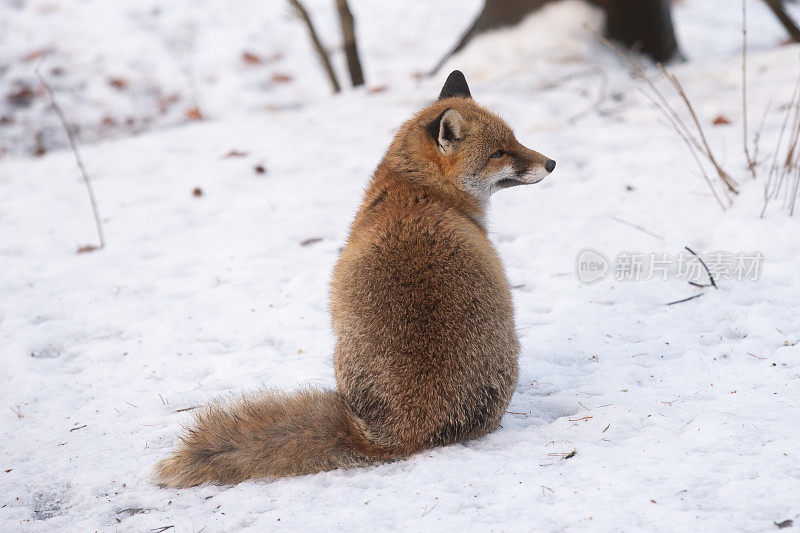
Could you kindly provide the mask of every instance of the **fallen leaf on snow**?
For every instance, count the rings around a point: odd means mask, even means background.
[[[117,90],[123,90],[127,88],[129,84],[127,80],[123,78],[119,77],[113,77],[109,78],[108,82],[110,86]]]
[[[728,119],[725,115],[719,114],[714,120],[712,124],[716,126],[721,125],[727,125],[731,123],[730,119]]]
[[[291,75],[284,73],[277,72],[272,74],[271,79],[272,83],[288,83],[294,80]]]
[[[259,55],[252,52],[246,51],[243,52],[241,57],[243,62],[249,65],[258,65],[264,62],[263,58]]]
[[[188,109],[185,113],[185,117],[190,120],[200,120],[204,119],[199,109],[195,107]]]

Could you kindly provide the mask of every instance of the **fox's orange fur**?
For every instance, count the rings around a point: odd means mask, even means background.
[[[154,472],[159,483],[185,487],[206,482],[239,482],[249,478],[272,478],[310,473],[406,457],[426,448],[478,437],[497,428],[516,384],[518,345],[509,286],[501,263],[483,225],[490,194],[500,188],[541,180],[556,164],[517,142],[508,125],[473,101],[461,72],[453,72],[445,85],[439,99],[403,125],[375,172],[334,272],[331,291],[333,327],[337,340],[334,356],[337,391],[306,390],[290,394],[267,393],[204,408],[170,457],[158,463]]]

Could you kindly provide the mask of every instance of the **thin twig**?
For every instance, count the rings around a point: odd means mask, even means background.
[[[319,58],[326,72],[332,87],[334,93],[340,92],[341,88],[335,73],[331,64],[329,56],[321,42],[309,14],[299,0],[288,0],[291,5],[295,8],[307,27],[312,43]]]
[[[708,156],[700,142],[687,130],[685,125],[678,117],[677,121],[683,130],[679,129],[677,125],[673,124],[671,128],[684,142],[687,146],[697,165],[700,170],[702,176],[708,185],[714,197],[725,212],[727,209],[720,198],[713,184],[706,171],[705,167],[701,162],[696,152],[699,152],[708,159]],[[668,113],[656,100],[650,100],[654,105],[658,109],[669,118]],[[731,204],[731,200],[727,193],[726,189],[722,189],[729,207]]]
[[[643,232],[651,236],[660,240],[664,240],[665,238],[649,230],[642,226],[625,220],[615,216],[611,216],[612,220],[616,221],[620,223],[628,226]]]
[[[794,109],[794,119],[792,123],[791,135],[787,151],[777,189],[776,194],[779,192],[785,177],[794,171],[797,176],[798,164],[800,161],[800,150],[798,150],[798,142],[800,142],[800,100]],[[798,187],[797,178],[794,181],[794,186],[791,192],[788,189],[791,185],[787,185],[787,189],[785,200],[785,205],[788,204],[789,212],[790,216],[793,216]]]
[[[678,135],[685,144],[699,170],[701,175],[706,182],[714,198],[723,211],[727,211],[727,208],[718,194],[695,150],[695,148],[688,138],[673,124],[667,124],[668,128]],[[660,110],[667,118],[669,120],[671,120],[666,110],[664,110],[658,102],[642,89],[640,88],[643,93],[649,98],[656,108]]]
[[[537,87],[538,90],[547,91],[559,88],[566,82],[593,76],[602,72],[602,69],[598,67],[589,67],[572,72],[557,78],[549,79]]]
[[[699,260],[701,264],[704,268],[709,278],[711,286],[718,290],[718,288],[712,275],[709,269],[703,259],[690,248],[687,246],[684,248],[693,255]]]
[[[431,512],[437,506],[439,502],[438,498],[437,497],[436,501],[432,507],[423,512],[421,516],[425,516]]]
[[[795,116],[798,112],[797,109],[800,108],[800,75],[798,75],[791,97],[784,120],[781,127],[776,145],[772,163],[765,183],[764,196],[764,204],[760,216],[763,219],[770,201],[776,197],[780,186],[774,186],[773,183],[779,168],[778,163],[784,136],[789,120],[792,115],[792,111],[795,111]]]
[[[666,304],[664,304],[668,306],[677,304],[689,301],[700,297],[704,295],[706,293],[700,293],[695,295],[682,299],[670,302]]]
[[[794,188],[789,200],[790,209],[789,210],[789,215],[793,217],[795,207],[797,202],[798,192],[800,188],[800,165],[795,165],[797,166],[794,181]]]
[[[787,112],[787,116],[792,115],[793,117],[789,131],[790,136],[788,141],[786,153],[780,168],[780,172],[773,196],[777,197],[782,189],[785,177],[792,169],[794,165],[794,154],[796,153],[798,141],[800,137],[800,99],[798,99],[795,105],[791,106]]]
[[[689,148],[690,152],[719,205],[725,211],[726,207],[718,195],[716,189],[706,173],[704,168],[693,149],[692,145],[716,167],[719,177],[728,176],[716,163],[706,142],[705,146],[698,141],[674,109],[669,103],[647,74],[627,55],[611,42],[585,23],[584,28],[594,35],[598,40],[630,66],[635,74],[652,90],[652,94],[643,91],[646,96],[667,119],[672,127],[678,134]],[[728,188],[732,185],[723,179]],[[730,199],[726,194],[726,199],[730,206]],[[682,97],[687,104],[685,92]],[[675,84],[672,79],[668,77],[674,86]],[[694,110],[690,108],[690,114]],[[722,191],[727,194],[723,187]]]
[[[773,101],[769,100],[766,106],[757,130],[753,136],[753,145],[754,149],[753,158],[755,163],[758,164],[759,147],[759,143],[765,124],[768,114]]]
[[[62,125],[66,133],[78,166],[86,186],[90,202],[92,207],[100,244],[98,247],[90,246],[82,247],[79,251],[86,252],[104,248],[105,242],[98,210],[91,181],[81,159],[75,138],[60,107],[57,103],[53,91],[40,72],[39,68],[41,64],[36,64],[35,73],[44,87],[49,97],[52,106],[57,114]]]
[[[727,186],[728,190],[734,194],[738,195],[739,191],[735,187],[736,183],[727,172],[723,170],[716,160],[708,143],[703,129],[692,104],[680,82],[674,74],[669,73],[663,65],[659,64],[659,68],[671,83],[684,102],[696,127],[705,150],[705,154],[711,163],[715,168],[721,181]]]

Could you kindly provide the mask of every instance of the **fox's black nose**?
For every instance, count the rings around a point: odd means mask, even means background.
[[[550,159],[546,162],[545,167],[548,172],[552,172],[556,166],[556,162],[554,160]]]

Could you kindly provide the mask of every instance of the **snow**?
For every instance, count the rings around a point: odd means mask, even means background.
[[[185,88],[168,63],[170,46],[136,36],[137,15],[159,7],[166,21],[154,31],[163,37],[192,27],[198,44],[189,55],[197,79],[216,72],[217,82],[196,84],[209,119],[166,129],[184,119],[157,119],[140,135],[80,146],[94,183],[108,247],[85,255],[74,251],[96,239],[87,195],[70,150],[54,150],[39,158],[5,157],[0,163],[0,355],[0,531],[156,530],[173,524],[175,531],[372,529],[546,531],[774,531],[776,522],[800,519],[800,295],[798,222],[776,201],[761,219],[764,179],[749,179],[741,151],[740,2],[687,0],[675,6],[676,27],[688,62],[671,68],[691,95],[716,153],[741,184],[742,193],[726,213],[717,206],[680,139],[657,122],[660,118],[620,60],[597,44],[581,24],[599,25],[598,12],[573,1],[550,7],[513,30],[480,37],[432,80],[410,76],[433,65],[478,8],[478,3],[410,3],[407,8],[353,0],[369,85],[387,85],[385,92],[353,91],[330,97],[301,27],[276,3],[142,2],[11,2],[4,5],[1,51],[43,46],[48,38],[77,91],[58,94],[71,119],[89,124],[100,109],[123,113],[129,100],[104,87],[113,62],[143,84]],[[493,199],[489,228],[511,280],[521,344],[519,384],[500,429],[480,440],[431,450],[405,461],[281,480],[177,490],[157,488],[148,478],[151,466],[170,451],[192,407],[237,391],[334,385],[327,295],[329,276],[366,183],[399,124],[437,94],[442,78],[455,66],[465,71],[475,98],[508,119],[522,142],[559,161],[555,173],[537,186],[500,191]],[[580,251],[591,247],[611,260],[625,252],[679,255],[686,245],[708,258],[712,251],[762,253],[763,267],[757,280],[719,280],[719,290],[694,288],[670,273],[669,280],[579,282],[574,268]],[[778,46],[784,34],[761,3],[749,3],[750,125],[755,130],[769,101],[760,144],[763,155],[775,144],[798,71],[799,46]],[[280,70],[292,71],[293,83],[267,90],[259,83],[271,70],[254,75],[237,62],[244,45],[268,47],[280,43]],[[327,43],[335,40],[332,2],[308,2]],[[43,99],[27,125],[44,119],[59,134]],[[710,126],[719,113],[732,120],[729,126]],[[670,307],[664,304],[702,292],[702,297]],[[637,223],[658,238],[618,221]],[[14,61],[10,71],[33,67]]]
[[[40,63],[40,71],[54,89],[83,141],[94,141],[186,123],[188,111],[196,108],[208,119],[294,108],[330,97],[329,83],[318,63],[304,26],[294,15],[288,1],[238,1],[235,8],[226,0],[129,0],[110,2],[102,0],[6,0],[0,4],[0,113],[9,123],[0,126],[0,154],[18,155],[65,145],[61,126],[48,108],[49,102],[38,86],[35,67]],[[434,17],[427,2],[401,3],[353,2],[363,57],[373,86],[403,82],[411,86],[413,74],[429,70],[479,10],[480,0],[448,0],[437,3],[448,17]],[[333,51],[341,83],[347,87],[343,55],[339,49],[340,30],[334,1],[308,0],[304,1],[323,42]],[[13,106],[6,97],[27,87],[33,93],[28,102]],[[245,52],[254,55],[260,63],[254,64],[243,61]]]

